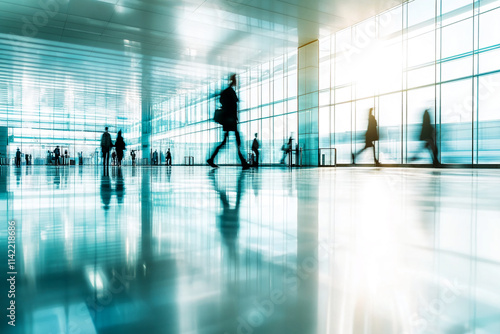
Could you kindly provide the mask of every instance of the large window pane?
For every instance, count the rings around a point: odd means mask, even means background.
[[[464,77],[471,76],[473,72],[473,59],[471,55],[470,57],[462,58],[455,60],[442,63],[441,68],[441,80],[446,81]]]
[[[472,18],[451,25],[443,28],[442,31],[442,58],[445,58],[468,52],[470,52],[473,48],[473,22]],[[458,35],[461,38],[457,38]]]
[[[434,0],[416,0],[408,3],[408,26],[411,27],[424,22],[429,21],[433,21],[435,17],[436,1]]]
[[[443,163],[472,163],[472,103],[473,99],[472,88],[472,79],[468,79],[441,85],[441,156]]]
[[[340,104],[335,106],[335,147],[337,150],[337,163],[351,163],[351,103],[346,103],[344,104]]]
[[[478,105],[478,120],[477,124],[478,132],[478,163],[484,164],[493,163],[500,163],[500,114],[499,110],[500,104],[500,74],[484,76],[479,78],[478,93],[479,100]]]
[[[500,44],[500,34],[498,33],[500,30],[500,8],[481,14],[479,17],[479,47],[482,48],[488,47],[494,45]]]
[[[496,71],[500,69],[500,48],[494,50],[479,54],[479,74],[489,72]]]
[[[472,16],[473,12],[473,0],[441,0],[442,12],[443,15],[442,20],[442,25],[447,25],[467,18]]]
[[[418,36],[408,40],[408,66],[411,67],[418,65],[429,63],[435,61],[435,32],[430,32],[425,34]]]
[[[324,107],[319,109],[319,147],[322,148],[329,148],[330,146],[330,107]]]
[[[379,147],[380,151],[379,156],[380,163],[400,163],[402,155],[401,149],[402,137],[402,93],[398,93],[379,97],[378,123],[379,127]]]

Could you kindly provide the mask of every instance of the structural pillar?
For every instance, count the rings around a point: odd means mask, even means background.
[[[141,154],[142,152],[141,159],[147,158],[148,164],[150,163],[150,158],[151,144],[150,146],[151,138],[151,110],[150,105],[148,100],[143,97],[141,105]]]
[[[319,94],[318,90],[319,86],[319,41],[315,40],[298,48],[298,141],[299,145],[303,150],[303,165],[308,166],[319,166],[318,156],[319,148],[319,127],[318,123],[319,109]]]
[[[152,83],[151,82],[152,75],[151,70],[151,64],[150,57],[144,56],[141,60],[141,72],[142,76],[141,89],[141,137],[140,141],[141,145],[141,163],[143,163],[145,158],[147,158],[147,164],[151,164],[151,153],[152,145],[151,141],[152,129],[152,121],[151,98],[150,91]]]

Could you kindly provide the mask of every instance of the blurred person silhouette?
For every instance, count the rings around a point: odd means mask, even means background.
[[[300,150],[300,146],[298,142],[296,145],[295,151],[296,157],[296,166],[301,166],[301,161]]]
[[[29,155],[27,154],[25,154],[25,158],[26,166],[30,165],[29,164]]]
[[[228,249],[229,257],[234,260],[237,254],[237,241],[240,225],[239,215],[241,200],[243,193],[244,173],[240,172],[238,176],[236,187],[236,198],[234,207],[231,207],[227,193],[227,189],[222,189],[219,187],[218,176],[214,170],[209,171],[209,178],[211,179],[214,189],[219,194],[220,202],[221,200],[222,212],[218,215],[217,226],[223,239],[223,242]]]
[[[135,166],[136,164],[136,160],[135,162],[136,156],[135,150],[131,150],[130,154],[131,156],[132,162],[132,166]]]
[[[101,147],[103,158],[103,168],[105,169],[110,166],[109,165],[109,155],[110,151],[113,146],[112,142],[111,137],[108,131],[108,127],[105,127],[105,131],[102,135],[101,140]]]
[[[158,153],[156,149],[153,153],[153,163],[154,165],[158,165]]]
[[[293,140],[292,136],[290,136],[287,143],[283,144],[282,148],[283,154],[283,156],[281,160],[280,161],[281,164],[285,164],[285,160],[288,154],[291,153]]]
[[[428,149],[432,159],[434,167],[438,167],[441,165],[438,156],[438,149],[436,143],[437,133],[435,129],[432,124],[430,116],[429,109],[424,111],[421,131],[419,139],[425,142],[423,148]],[[416,154],[415,156],[411,158],[411,161],[414,161],[418,159],[418,157]]]
[[[15,165],[16,167],[20,167],[21,165],[21,156],[22,154],[19,148],[18,147],[15,155]]]
[[[111,156],[112,160],[112,165],[115,166],[116,166],[116,151],[113,149]]]
[[[171,166],[172,165],[172,161],[170,149],[169,147],[166,153],[166,164],[167,166]]]
[[[69,165],[69,155],[67,150],[65,150],[64,155],[64,163],[63,163],[64,165],[67,164]]]
[[[101,178],[100,191],[101,200],[103,205],[104,210],[108,210],[110,207],[110,203],[112,194],[111,183],[109,175],[105,173]]]
[[[259,149],[260,145],[258,139],[257,140],[258,134],[259,133],[255,133],[254,138],[252,145],[252,150],[255,154],[254,167],[258,167],[259,163]]]
[[[122,136],[122,131],[120,130],[117,135],[116,142],[115,140],[115,145],[117,164],[119,166],[121,166],[121,162],[123,158],[123,151],[125,150],[126,146],[126,145]]]
[[[260,189],[261,191],[262,185],[262,175],[259,173],[252,173],[252,176],[251,183],[254,193],[254,195],[257,197],[259,194]],[[253,215],[253,212],[252,213]]]
[[[352,153],[352,163],[355,164],[355,160],[358,155],[368,148],[373,147],[373,154],[375,165],[379,166],[380,164],[376,156],[374,141],[378,141],[379,139],[378,131],[377,126],[377,122],[373,114],[373,108],[369,109],[368,123],[368,127],[365,136],[365,147],[356,153]]]
[[[215,163],[215,159],[219,151],[226,143],[229,136],[229,132],[234,132],[235,134],[238,154],[243,170],[249,169],[249,166],[244,157],[241,151],[241,140],[238,128],[238,104],[239,100],[234,89],[237,85],[237,79],[236,74],[232,74],[230,77],[229,87],[222,91],[220,97],[220,101],[224,117],[223,125],[224,137],[223,141],[218,145],[210,157],[207,162],[211,167],[215,168],[219,167]]]
[[[56,147],[53,152],[54,153],[55,161],[55,165],[60,165],[59,158],[61,154],[59,146],[56,146]]]

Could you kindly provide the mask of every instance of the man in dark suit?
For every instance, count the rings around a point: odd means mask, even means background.
[[[255,133],[255,137],[252,144],[252,150],[255,154],[256,157],[254,163],[254,167],[258,167],[259,161],[259,143],[257,139],[258,135],[259,134]]]
[[[230,85],[221,93],[220,98],[225,120],[223,126],[223,131],[225,132],[223,141],[219,144],[207,162],[211,167],[216,168],[218,167],[214,161],[219,151],[226,143],[230,131],[234,131],[235,133],[238,155],[244,170],[249,169],[249,166],[240,150],[241,141],[238,129],[238,109],[237,104],[239,100],[234,89],[237,85],[236,74],[232,74],[230,77]]]

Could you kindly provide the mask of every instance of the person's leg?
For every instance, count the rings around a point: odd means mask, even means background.
[[[354,165],[355,161],[355,158],[360,154],[366,149],[369,147],[365,144],[365,147],[364,147],[357,152],[353,153],[352,154],[352,162]]]
[[[433,164],[435,167],[440,165],[440,162],[438,156],[438,149],[436,143],[435,144],[434,140],[430,139],[428,142],[428,146],[432,157],[433,163]]]
[[[259,151],[257,150],[253,150],[253,153],[254,151],[256,157],[255,158],[254,166],[255,164],[256,168],[259,164]]]
[[[287,154],[287,150],[284,150],[283,153],[282,159],[280,161],[281,164],[284,164],[285,162],[285,161]]]
[[[377,158],[376,157],[376,153],[375,146],[374,144],[372,145],[373,151],[373,155],[375,164],[378,165],[380,164]]]
[[[241,146],[241,139],[238,131],[235,131],[236,142],[237,146],[238,155],[241,163],[244,169],[246,169],[248,168],[248,164],[243,155],[240,148]]]
[[[216,166],[214,162],[214,160],[217,155],[219,151],[226,143],[227,139],[229,135],[229,132],[226,131],[224,135],[223,141],[218,145],[211,156],[207,162],[210,164],[208,165],[212,165],[212,164]]]

